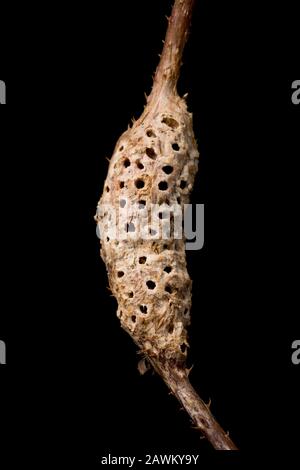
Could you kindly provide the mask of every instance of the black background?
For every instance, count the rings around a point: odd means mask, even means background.
[[[148,453],[201,453],[200,461],[215,459],[207,442],[201,439],[159,378],[150,373],[142,377],[137,372],[138,355],[135,346],[118,325],[115,300],[108,293],[105,267],[99,256],[99,244],[95,232],[94,216],[114,144],[132,118],[141,114],[161,49],[171,1],[157,2],[145,1],[115,2],[97,7],[92,2],[65,10],[55,5],[36,13],[36,21],[24,23],[22,10],[13,16],[12,29],[4,31],[0,78],[7,83],[7,106],[1,108],[1,128],[2,298],[0,338],[7,343],[7,365],[1,367],[1,458],[8,457],[8,468],[18,459],[43,466],[50,461],[71,468],[74,462],[82,462],[83,468],[97,468],[101,455],[141,455]],[[280,450],[290,457],[299,439],[299,368],[291,363],[291,343],[299,338],[297,285],[299,249],[297,245],[299,128],[299,108],[291,103],[291,84],[297,77],[293,68],[296,58],[295,15],[271,9],[265,14],[259,5],[247,3],[237,5],[198,1],[179,86],[179,93],[189,92],[188,105],[194,116],[194,127],[201,156],[192,202],[205,204],[205,246],[200,252],[188,252],[189,271],[194,283],[189,365],[195,364],[190,379],[206,402],[211,398],[213,413],[242,450],[241,456],[229,456],[238,463],[263,450],[267,456]],[[279,77],[285,72],[291,79]]]

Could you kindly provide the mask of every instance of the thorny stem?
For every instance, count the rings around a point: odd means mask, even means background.
[[[238,449],[230,438],[228,433],[224,431],[215,419],[210,411],[209,406],[205,404],[196,392],[190,383],[187,372],[185,371],[157,361],[149,359],[155,370],[163,379],[172,392],[177,398],[191,418],[196,426],[208,440],[216,450],[238,450]]]
[[[158,97],[163,92],[167,95],[171,93],[175,94],[180,71],[182,56],[183,52],[188,36],[195,0],[175,0],[168,26],[160,61],[155,74],[152,92],[149,98],[150,100]]]

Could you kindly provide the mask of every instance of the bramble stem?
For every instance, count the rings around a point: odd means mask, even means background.
[[[192,386],[190,382],[186,371],[170,366],[167,364],[162,364],[156,360],[150,360],[155,370],[163,379],[172,392],[177,398],[191,418],[196,426],[213,446],[217,450],[238,450],[238,449],[229,436],[220,426],[213,416],[209,408],[198,395]]]
[[[161,58],[155,74],[153,88],[149,98],[154,99],[163,92],[167,95],[171,93],[175,94],[180,71],[182,57],[184,48],[188,37],[195,0],[175,0],[167,31]]]

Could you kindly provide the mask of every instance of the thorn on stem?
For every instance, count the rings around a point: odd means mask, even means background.
[[[151,369],[150,365],[145,357],[138,362],[138,370],[140,374],[140,375],[144,375],[147,371]]]
[[[192,371],[192,370],[194,366],[194,363],[190,368],[186,368],[185,370],[188,377],[189,376],[191,371]]]

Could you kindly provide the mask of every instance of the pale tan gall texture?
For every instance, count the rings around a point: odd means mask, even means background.
[[[119,304],[117,314],[121,321],[122,327],[131,334],[136,342],[149,356],[170,359],[180,363],[184,362],[188,345],[186,327],[189,323],[191,303],[191,284],[186,265],[184,239],[174,239],[171,207],[188,203],[198,165],[198,153],[192,127],[192,116],[187,111],[185,101],[177,97],[169,101],[161,100],[163,106],[156,105],[154,110],[147,108],[141,118],[126,132],[120,138],[111,159],[102,197],[98,207],[98,219],[102,236],[101,255],[107,266],[110,287]],[[112,220],[110,211],[103,209],[109,205],[117,208],[120,225],[126,239],[112,239],[107,236]],[[145,240],[139,230],[142,218],[150,219],[150,204],[158,204],[157,212],[147,226],[149,239]],[[167,221],[171,220],[171,238],[160,238],[159,227],[163,225],[164,215]],[[128,216],[128,204],[132,210]]]

